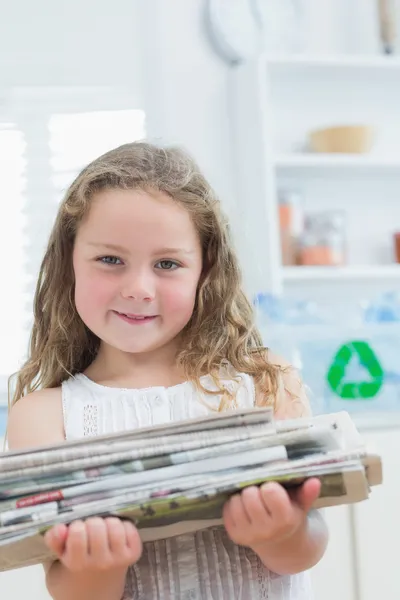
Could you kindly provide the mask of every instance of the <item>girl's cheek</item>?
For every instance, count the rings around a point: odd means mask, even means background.
[[[118,290],[116,284],[112,285],[110,281],[105,281],[104,279],[96,278],[89,278],[76,281],[76,302],[80,304],[81,306],[90,307],[100,306],[107,303],[118,295]]]
[[[196,285],[185,284],[178,286],[166,286],[160,291],[163,299],[163,305],[171,310],[187,310],[192,309],[195,301],[196,293]]]

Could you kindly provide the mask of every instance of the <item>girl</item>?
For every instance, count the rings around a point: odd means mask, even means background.
[[[29,358],[18,374],[8,429],[9,447],[16,449],[198,416],[212,410],[272,404],[278,418],[299,417],[309,410],[302,385],[293,370],[268,354],[254,325],[251,307],[241,288],[239,269],[217,198],[194,162],[182,150],[158,148],[146,143],[133,143],[114,149],[88,165],[71,185],[60,207],[41,268],[35,298],[34,319]],[[54,600],[227,599],[309,600],[310,593],[306,571],[320,560],[326,547],[327,533],[320,515],[309,509],[319,493],[319,481],[311,479],[291,498],[278,483],[249,488],[231,498],[224,508],[224,525],[143,545],[135,527],[119,520],[94,518],[50,529],[45,541],[59,559],[46,567],[47,587]]]

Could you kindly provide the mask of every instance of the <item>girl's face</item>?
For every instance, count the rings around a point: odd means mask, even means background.
[[[88,215],[78,228],[73,255],[73,264],[75,276],[75,301],[77,310],[85,325],[106,344],[121,351],[131,353],[142,353],[154,351],[170,344],[188,323],[194,308],[197,287],[202,269],[202,253],[199,237],[187,211],[167,195],[159,192],[150,193],[132,190],[107,190],[95,195]]]

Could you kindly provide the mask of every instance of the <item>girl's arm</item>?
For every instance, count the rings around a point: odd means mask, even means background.
[[[263,542],[254,546],[253,549],[258,555],[264,564],[272,571],[281,574],[295,574],[309,569],[315,566],[321,559],[325,552],[328,540],[328,531],[324,520],[319,511],[310,511],[297,530],[290,536],[279,541]]]
[[[141,542],[136,529],[131,523],[124,523],[118,519],[89,519],[85,521],[75,521],[68,527],[61,525],[53,528],[46,534],[45,541],[49,548],[55,553],[59,560],[44,564],[47,588],[53,600],[120,600],[123,595],[126,573],[129,565],[138,560],[141,552]],[[8,445],[10,449],[20,449],[64,442],[64,432],[61,393],[60,389],[49,389],[33,393],[19,400],[13,407],[10,413],[8,423]]]
[[[317,564],[324,554],[328,543],[328,531],[321,512],[310,509],[320,492],[320,482],[316,479],[309,479],[295,494],[290,494],[278,483],[269,483],[259,487],[250,487],[229,499],[224,509],[224,520],[227,531],[233,541],[252,548],[269,569],[280,574],[292,574],[307,570]],[[292,419],[311,415],[309,403],[305,389],[297,370],[275,357],[268,355],[269,361],[282,368],[275,408],[275,419]],[[257,403],[262,404],[262,399],[258,394]]]
[[[46,543],[59,557],[58,561],[52,563],[47,570],[46,579],[47,589],[54,600],[120,600],[123,596],[127,571],[129,565],[137,561],[141,551],[141,543],[136,528],[130,522],[123,522],[116,518],[92,518],[85,521],[75,521],[69,527],[63,526],[55,527],[46,534]]]
[[[55,600],[120,600],[123,596],[126,575],[127,569],[125,568],[110,573],[110,571],[98,572],[89,572],[73,573],[63,565],[59,560],[52,563],[47,570],[46,579],[46,586],[51,597]]]

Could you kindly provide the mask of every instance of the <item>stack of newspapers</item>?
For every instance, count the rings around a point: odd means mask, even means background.
[[[58,445],[0,454],[0,571],[40,563],[53,557],[43,542],[43,533],[55,523],[66,523],[96,515],[113,516],[132,520],[138,528],[143,541],[152,541],[191,532],[221,523],[222,507],[228,498],[245,487],[275,480],[287,488],[301,485],[307,478],[316,477],[321,480],[321,491],[314,508],[357,502],[368,498],[371,486],[382,483],[382,467],[379,455],[368,452],[349,414],[345,412],[286,421],[274,420],[272,409],[262,408],[219,413],[205,417],[98,437],[88,437]]]

